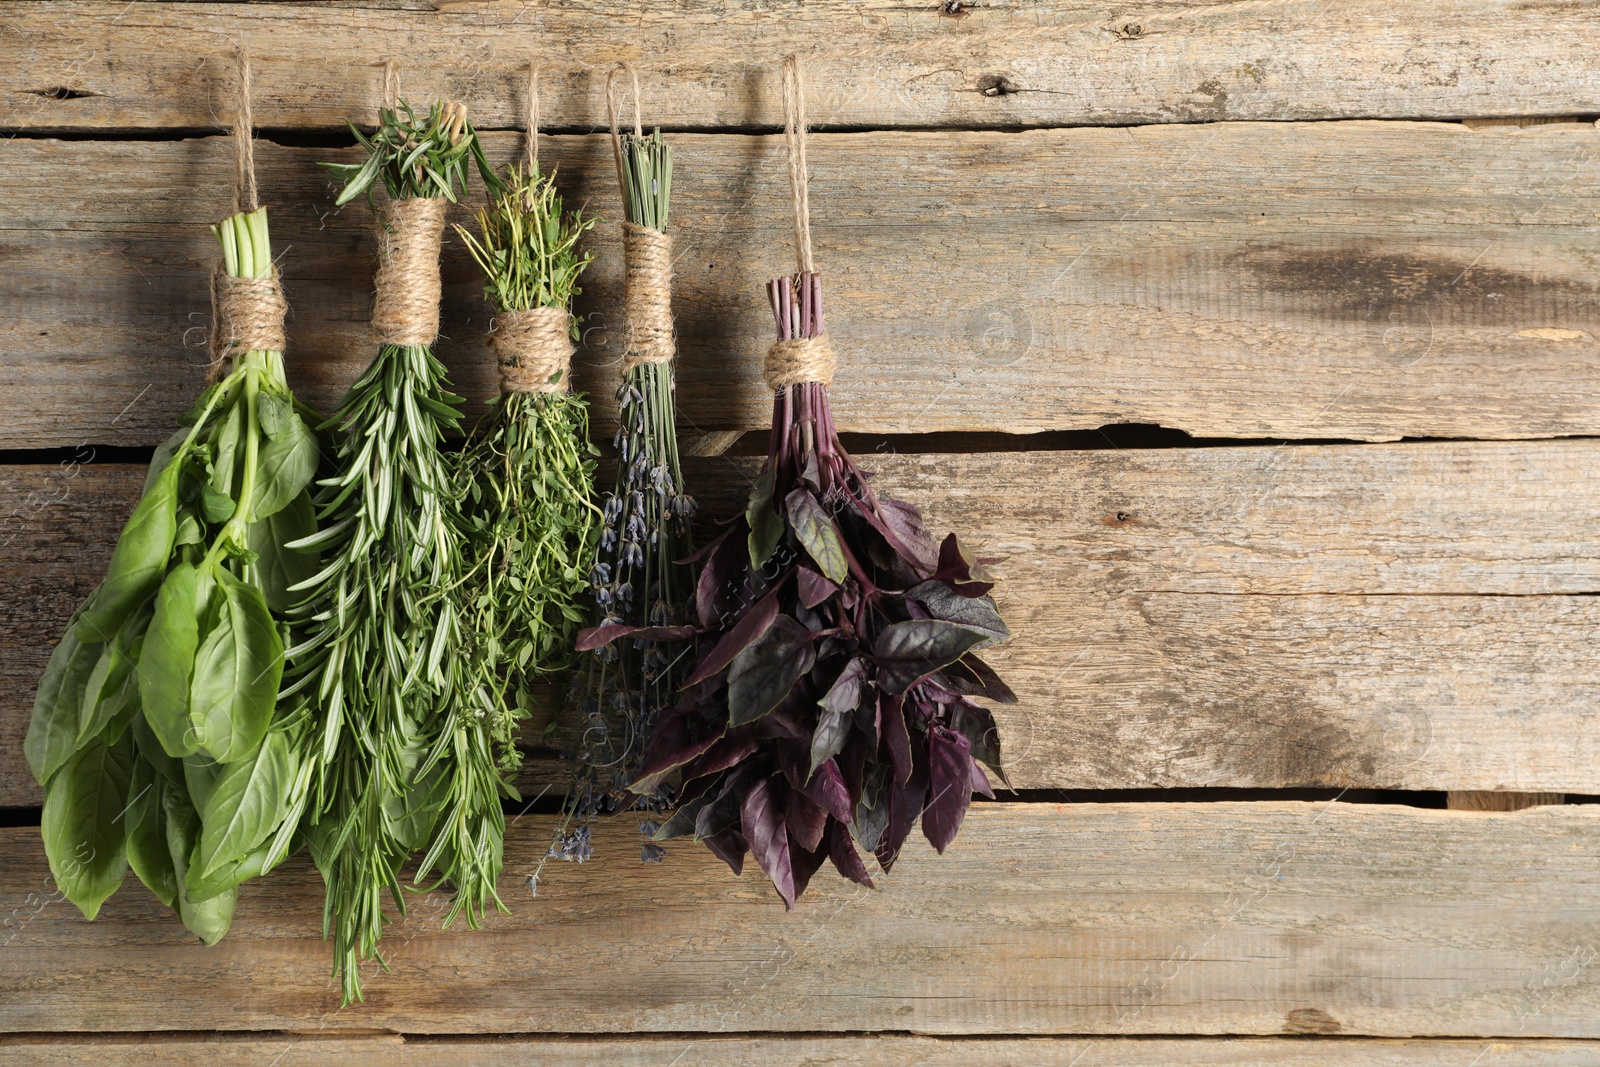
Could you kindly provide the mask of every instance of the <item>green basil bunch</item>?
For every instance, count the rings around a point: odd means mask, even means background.
[[[278,714],[278,691],[286,660],[288,589],[317,570],[316,554],[288,547],[317,529],[306,489],[319,466],[319,443],[286,383],[281,352],[257,350],[236,355],[231,372],[207,389],[152,461],[144,492],[114,550],[107,577],[74,615],[41,680],[25,748],[31,769],[46,791],[41,827],[53,877],[89,920],[121,883],[128,867],[208,945],[229,928],[238,884],[269,869],[290,853],[307,797],[311,769],[297,758],[308,716]],[[232,216],[214,229],[231,277],[270,280],[273,271],[265,208]]]

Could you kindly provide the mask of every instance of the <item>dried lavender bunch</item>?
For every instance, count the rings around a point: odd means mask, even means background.
[[[878,497],[837,438],[824,384],[808,381],[781,387],[775,397],[771,452],[746,509],[707,547],[697,588],[698,660],[679,701],[657,724],[633,789],[648,792],[674,776],[682,782],[677,809],[656,836],[663,840],[693,834],[738,872],[749,850],[790,907],[825,859],[852,882],[873,884],[856,846],[872,852],[887,871],[919,816],[925,836],[941,853],[956,835],[974,791],[992,795],[979,761],[1003,776],[994,719],[972,696],[1011,703],[1015,696],[975,653],[1008,637],[980,566],[966,559],[953,534],[936,546],[914,506]],[[780,343],[823,334],[822,294],[816,274],[802,272],[770,286]]]
[[[691,633],[693,571],[683,560],[693,551],[689,524],[697,505],[684,490],[676,439],[674,376],[671,362],[638,362],[627,371],[618,392],[620,426],[613,442],[617,453],[616,481],[603,506],[604,528],[590,579],[600,624],[580,636],[578,648],[597,652],[580,680],[577,696],[580,730],[572,755],[574,781],[567,801],[567,818],[552,854],[580,861],[588,856],[589,817],[606,808],[638,806],[658,812],[666,802],[658,790],[629,791],[639,769],[645,743],[661,711],[673,703],[688,666],[686,639]],[[627,222],[664,234],[668,225],[673,155],[658,130],[650,135],[620,134],[620,162]],[[663,851],[652,841],[645,841],[641,851],[645,860],[659,859]],[[642,829],[652,836],[657,824],[647,821]]]

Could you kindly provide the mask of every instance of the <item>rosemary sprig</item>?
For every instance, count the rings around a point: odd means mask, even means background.
[[[321,549],[324,567],[294,588],[306,595],[296,609],[295,676],[285,695],[301,697],[316,713],[308,757],[318,762],[316,802],[308,816],[310,848],[327,886],[323,936],[332,938],[343,1003],[361,998],[359,964],[375,955],[386,922],[381,895],[387,889],[401,915],[406,909],[399,869],[412,852],[428,846],[441,819],[448,821],[485,788],[476,776],[485,756],[457,740],[460,625],[450,591],[466,569],[454,518],[453,466],[439,442],[460,425],[462,399],[449,390],[445,370],[426,344],[384,345],[325,425],[338,430],[337,474],[320,482],[315,500],[321,532],[300,544]],[[338,202],[348,202],[382,176],[391,198],[455,198],[471,155],[490,179],[475,132],[456,105],[435,105],[424,120],[404,104],[384,112],[377,135],[358,138],[370,154],[365,164],[330,167],[348,179]],[[498,860],[476,851],[451,856],[445,865],[460,896],[471,901],[492,893]]]
[[[686,668],[686,646],[669,635],[690,622],[694,589],[693,572],[682,561],[693,552],[689,526],[697,504],[684,490],[677,445],[674,375],[671,363],[645,363],[628,370],[618,390],[620,426],[614,440],[617,456],[616,480],[603,505],[604,526],[591,580],[600,627],[650,628],[652,633],[609,642],[598,648],[580,683],[578,702],[580,732],[572,754],[574,778],[553,856],[581,860],[587,857],[590,817],[608,807],[663,809],[667,795],[654,792],[642,798],[628,792],[657,716],[674,702]],[[665,231],[669,217],[672,168],[672,152],[658,130],[647,136],[621,135],[624,200],[629,222]],[[647,839],[641,846],[644,860],[660,859],[664,851]],[[648,821],[642,828],[648,838],[656,828]]]
[[[563,389],[549,392],[508,392],[500,396],[475,428],[458,461],[466,495],[460,506],[461,531],[470,564],[456,594],[462,616],[463,710],[458,742],[495,755],[496,777],[486,763],[476,768],[476,795],[460,804],[461,819],[443,827],[422,869],[425,874],[435,853],[447,858],[473,846],[492,856],[498,874],[504,826],[499,797],[517,795],[509,780],[522,762],[516,746],[518,722],[531,713],[533,680],[570,665],[572,636],[585,617],[580,607],[601,517],[592,495],[595,450],[588,437],[588,406],[585,397]],[[577,253],[577,242],[596,222],[579,211],[567,212],[552,180],[533,165],[525,172],[513,166],[489,208],[477,214],[481,237],[457,228],[486,277],[485,297],[501,314],[543,307],[567,310],[591,255]],[[463,889],[451,917],[464,906],[470,926],[478,924],[490,897],[499,904],[490,879],[475,898]],[[445,864],[440,873],[460,886],[464,882]]]

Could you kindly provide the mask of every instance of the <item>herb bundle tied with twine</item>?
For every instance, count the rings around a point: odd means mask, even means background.
[[[992,795],[980,763],[1002,774],[995,720],[973,697],[1012,702],[1014,695],[976,653],[1008,637],[980,565],[968,560],[953,535],[935,544],[914,506],[878,496],[837,438],[827,396],[836,360],[826,332],[820,276],[813,269],[809,227],[803,87],[794,57],[784,63],[784,104],[798,271],[768,286],[778,334],[763,367],[774,397],[771,450],[745,509],[705,549],[695,597],[698,657],[680,700],[657,723],[632,789],[646,793],[674,779],[682,784],[677,807],[657,837],[694,836],[738,871],[750,852],[790,907],[825,861],[853,882],[873,884],[862,849],[888,870],[919,819],[925,836],[941,853],[954,837],[975,791]]]
[[[430,350],[439,328],[440,250],[446,209],[466,183],[471,160],[492,190],[499,187],[462,105],[447,101],[421,113],[398,99],[395,66],[386,64],[385,99],[374,135],[350,127],[368,157],[360,164],[323,164],[346,182],[336,202],[346,203],[382,182],[388,194],[378,232],[380,257],[373,314],[378,354],[341,401],[326,425],[338,434],[335,474],[320,481],[315,501],[321,531],[301,544],[321,551],[323,568],[295,588],[305,596],[295,611],[297,660],[287,694],[310,706],[315,723],[305,755],[317,765],[315,804],[308,816],[310,849],[326,884],[324,937],[331,937],[343,1004],[361,998],[360,964],[376,955],[385,923],[384,892],[403,915],[406,905],[400,868],[415,851],[426,850],[419,880],[435,869],[457,894],[445,922],[493,897],[499,850],[461,848],[459,826],[476,814],[484,785],[501,779],[497,756],[483,746],[461,743],[461,725],[476,726],[462,702],[461,620],[451,594],[467,565],[456,523],[452,459],[440,448],[444,435],[460,426],[462,399],[450,391],[444,367]]]
[[[91,920],[130,868],[207,945],[219,940],[231,925],[238,885],[277,866],[295,847],[313,770],[300,754],[311,724],[304,712],[280,710],[289,587],[317,568],[316,553],[294,544],[316,529],[307,489],[320,463],[314,413],[294,400],[283,365],[285,303],[271,253],[266,210],[258,204],[253,159],[249,59],[240,49],[237,113],[233,131],[235,162],[234,214],[212,229],[224,253],[213,282],[214,314],[208,384],[176,433],[155,451],[143,495],[119,537],[106,577],[73,617],[40,682],[24,751],[45,792],[41,829],[53,877],[64,894]]]

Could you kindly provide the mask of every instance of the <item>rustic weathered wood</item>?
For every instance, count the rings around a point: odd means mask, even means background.
[[[706,1034],[678,1037],[503,1036],[481,1037],[376,1034],[358,1038],[297,1033],[276,1035],[31,1035],[0,1039],[0,1058],[43,1067],[103,1067],[108,1058],[134,1061],[142,1067],[188,1067],[198,1057],[245,1067],[296,1067],[336,1063],[360,1067],[441,1067],[460,1064],[553,1067],[690,1067],[748,1067],[753,1064],[786,1064],[804,1067],[1156,1067],[1414,1067],[1506,1067],[1600,1067],[1600,1042],[1563,1040],[1359,1039],[1308,1041],[1303,1038],[1007,1038],[907,1036],[803,1036]]]
[[[754,869],[737,879],[704,849],[682,844],[660,866],[637,863],[638,836],[629,819],[601,826],[590,864],[547,868],[536,900],[516,888],[549,842],[550,820],[523,820],[510,830],[503,890],[515,910],[479,932],[435,928],[446,900],[422,897],[385,936],[393,973],[367,976],[365,1005],[339,1011],[320,932],[322,883],[300,858],[243,891],[230,936],[212,950],[200,947],[142,886],[129,882],[90,924],[53,898],[35,829],[0,830],[0,912],[11,924],[0,960],[0,1030],[321,1030],[389,1028],[409,1032],[905,1031],[940,1034],[1297,1034],[1600,1037],[1600,987],[1592,967],[1600,951],[1600,811],[1584,805],[1493,815],[1335,803],[980,805],[942,858],[917,838],[876,893],[824,873],[790,914]]]
[[[1531,807],[1562,804],[1566,800],[1563,793],[1554,793],[1494,791],[1464,791],[1448,790],[1447,807],[1457,810],[1488,811],[1518,811]]]
[[[1000,557],[998,596],[1017,637],[992,656],[1023,702],[999,711],[1014,782],[1021,788],[1116,788],[1162,786],[1340,786],[1600,792],[1600,668],[1590,651],[1600,607],[1588,593],[1600,588],[1600,443],[1449,443],[867,457],[884,491],[922,504],[934,529],[958,531],[975,552]],[[0,804],[36,804],[40,795],[19,753],[33,687],[69,613],[99,579],[114,539],[143,482],[138,467],[0,467],[0,499],[13,502],[0,535]],[[719,458],[691,461],[687,474],[708,519],[736,509],[756,460]],[[523,783],[531,795],[560,777],[551,763],[536,761]]]
[[[834,389],[841,428],[887,432],[1037,431],[1145,421],[1210,436],[1319,438],[1518,437],[1600,433],[1600,299],[1592,265],[1600,138],[1590,125],[1470,130],[1456,123],[1250,123],[1018,133],[818,134],[810,151],[817,262],[827,276],[830,330],[843,360]],[[231,161],[226,137],[172,142],[8,141],[0,163],[10,193],[0,211],[0,362],[8,387],[0,401],[0,447],[160,441],[200,384],[213,242],[205,226],[226,213]],[[772,329],[761,283],[792,262],[787,182],[780,137],[678,135],[674,206],[684,431],[764,427],[771,405],[757,375]],[[335,213],[317,159],[355,158],[349,150],[262,147],[256,157],[291,300],[291,378],[309,400],[328,406],[370,359],[371,212],[360,202]],[[595,234],[599,260],[584,281],[587,347],[578,356],[577,384],[598,395],[602,428],[616,378],[619,256],[610,224]],[[492,389],[479,277],[458,243],[447,254],[444,358],[473,397]],[[616,216],[615,177],[604,137],[545,137],[571,199]],[[489,137],[495,159],[508,158],[518,136]]]
[[[624,58],[640,66],[647,122],[689,127],[774,126],[782,120],[774,66],[785,53],[798,52],[808,64],[815,120],[825,124],[998,126],[1305,118],[1566,115],[1600,110],[1585,50],[1570,46],[1600,31],[1593,12],[1578,5],[1529,6],[1502,0],[1403,0],[1390,4],[1215,5],[1191,1],[1120,10],[1074,0],[1022,4],[987,1],[863,6],[845,0],[671,4],[600,0],[537,6],[453,1],[419,6],[365,3],[308,14],[301,4],[56,3],[23,5],[0,29],[9,60],[0,74],[0,127],[51,128],[208,127],[226,94],[227,51],[236,40],[254,52],[257,121],[269,127],[329,126],[362,116],[380,100],[379,57],[400,55],[407,94],[459,96],[491,126],[520,124],[521,67],[535,55],[545,66],[544,121],[571,129],[603,124],[606,68]]]

